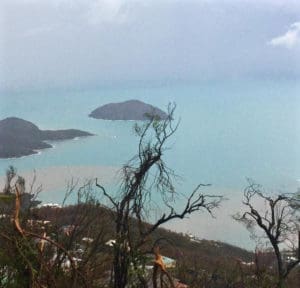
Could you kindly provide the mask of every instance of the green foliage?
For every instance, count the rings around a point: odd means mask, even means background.
[[[4,194],[0,193],[0,203],[10,203],[15,200],[15,195],[13,194]]]

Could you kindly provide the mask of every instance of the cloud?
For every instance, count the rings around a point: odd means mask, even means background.
[[[300,22],[296,22],[291,25],[289,30],[284,34],[280,36],[274,38],[269,41],[269,44],[273,46],[280,46],[285,47],[289,49],[291,49],[300,43]]]
[[[293,38],[287,44],[292,47],[299,37],[300,23],[289,24],[300,20],[293,17],[300,14],[300,0],[297,9],[292,5],[285,5],[279,8],[266,5],[253,5],[250,1],[261,1],[265,3],[269,0],[145,0],[0,0],[0,15],[2,5],[4,17],[0,18],[0,44],[0,89],[13,89],[55,87],[92,87],[104,84],[138,82],[142,83],[168,81],[192,81],[239,77],[300,77],[299,56],[295,48],[285,57],[281,57],[279,49],[269,49],[287,40],[270,39],[274,37]],[[289,36],[281,35],[289,31]],[[284,26],[286,30],[279,33]]]
[[[102,23],[122,23],[126,21],[127,19],[127,11],[126,6],[127,8],[128,1],[116,0],[93,0],[89,5],[88,12],[87,10],[86,16],[89,23],[89,24],[96,25]]]
[[[130,4],[138,4],[139,1],[144,2],[144,0],[83,0],[50,0],[46,1],[36,0],[0,0],[0,10],[2,5],[6,10],[8,6],[18,10],[23,9],[29,9],[31,6],[34,10],[39,9],[47,10],[51,11],[55,8],[58,14],[62,14],[67,11],[69,11],[68,19],[78,17],[86,21],[92,25],[96,25],[104,23],[122,23],[126,22],[128,14]]]
[[[36,36],[40,34],[43,34],[48,33],[52,31],[59,26],[55,25],[50,25],[48,26],[40,27],[36,27],[29,29],[23,33],[22,37],[32,37]]]

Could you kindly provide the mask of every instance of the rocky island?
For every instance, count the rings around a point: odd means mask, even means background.
[[[60,130],[41,130],[34,124],[28,121],[18,118],[14,117],[10,117],[0,121],[0,158],[4,158],[19,157],[33,154],[37,153],[37,150],[53,147],[48,143],[44,141],[66,140],[71,139],[78,137],[91,136],[94,134],[83,131],[74,129]]]
[[[163,120],[167,118],[167,114],[160,109],[151,105],[138,100],[131,100],[123,102],[115,103],[110,103],[99,107],[91,112],[88,116],[96,119],[115,120],[139,120],[143,121],[149,119],[149,115],[153,115],[157,118]]]

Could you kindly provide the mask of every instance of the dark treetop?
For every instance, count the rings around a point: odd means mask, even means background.
[[[89,118],[90,117],[98,119],[115,120],[145,120],[149,119],[149,115],[154,116],[161,120],[166,119],[167,115],[165,112],[158,108],[140,101],[138,100],[130,100],[124,102],[114,103],[110,103],[97,108],[89,114]]]
[[[10,117],[0,121],[0,158],[20,157],[37,153],[36,150],[53,147],[49,143],[43,142],[49,140],[63,140],[72,139],[76,137],[90,136],[94,135],[84,131],[72,129],[62,130],[40,130],[37,126],[30,122],[19,118],[14,117]]]

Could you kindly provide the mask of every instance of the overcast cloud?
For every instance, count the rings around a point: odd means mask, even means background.
[[[131,82],[182,81],[194,81],[210,79],[239,78],[247,77],[256,78],[269,77],[300,78],[300,1],[286,0],[230,0],[226,1],[208,0],[191,1],[187,0],[139,0],[0,0],[0,89],[15,89],[47,87],[92,87],[109,83]]]

